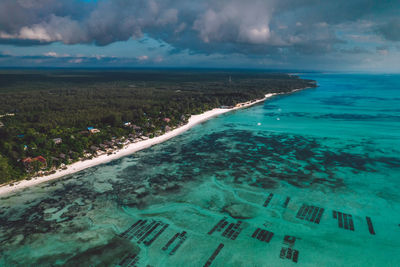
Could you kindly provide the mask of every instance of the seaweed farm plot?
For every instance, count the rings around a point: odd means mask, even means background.
[[[118,236],[121,238],[127,239],[138,244],[138,245],[143,244],[146,246],[150,246],[167,228],[170,225],[162,222],[162,221],[150,219],[149,220],[145,219],[140,219],[133,224],[125,231]],[[140,258],[139,253],[130,253],[125,255],[123,259],[119,262],[118,266],[125,267],[132,266],[138,266]]]
[[[262,228],[257,228],[254,232],[251,237],[267,243],[269,243],[271,240],[274,234],[274,233],[267,230],[261,229]]]
[[[371,218],[367,216],[366,219],[369,231],[371,235],[375,235],[376,234],[374,229],[373,226]]]
[[[137,264],[140,258],[139,257],[137,254],[130,254],[132,255],[128,255],[122,259],[122,260],[118,265],[118,266],[125,267],[131,267],[138,266],[135,264]]]
[[[271,192],[265,201],[263,205],[263,207],[267,207],[271,201],[273,197],[274,194],[272,193]]]
[[[283,204],[283,208],[287,208],[290,200],[291,198],[290,197],[286,197],[285,202]]]
[[[187,232],[185,231],[180,232],[182,233],[176,233],[165,245],[162,249],[162,250],[168,252],[169,250],[169,255],[171,256],[175,254],[176,252],[186,240],[187,238]]]
[[[348,230],[354,231],[354,224],[352,215],[336,211],[333,211],[333,218],[338,220],[338,227],[341,228]]]
[[[131,240],[133,239],[137,241],[137,244],[141,244],[143,242],[146,246],[150,246],[165,230],[169,225],[157,220],[144,220],[140,219],[125,231],[118,236]]]
[[[241,228],[242,221],[238,221],[237,223],[230,223],[227,221],[227,217],[225,217],[219,221],[207,234],[211,235],[215,232],[222,232],[221,235],[222,236],[229,239],[234,240],[236,239],[241,232],[242,230],[242,226]],[[221,231],[224,230],[223,232]]]
[[[279,257],[282,259],[287,259],[291,260],[296,263],[298,262],[299,252],[298,250],[293,248],[295,244],[296,238],[297,237],[286,235],[284,238],[283,245],[284,243],[285,247],[282,247],[280,252]]]
[[[216,249],[207,261],[204,266],[205,267],[209,267],[212,263],[216,257],[220,252],[224,246],[223,242],[222,244],[221,242]]]
[[[311,206],[304,204],[300,207],[300,208],[296,216],[296,218],[316,223],[317,224],[319,224],[321,219],[324,212],[324,208],[317,207],[315,206]]]

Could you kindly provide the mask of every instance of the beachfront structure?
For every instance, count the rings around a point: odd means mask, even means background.
[[[40,169],[44,169],[47,168],[47,162],[45,158],[41,156],[38,156],[34,158],[29,157],[22,160],[22,162],[24,165],[27,171],[31,170],[32,168],[32,163],[37,162],[41,163],[40,164]]]
[[[62,142],[62,138],[55,138],[51,140],[56,144],[61,144]]]
[[[87,127],[87,130],[91,133],[93,134],[101,132],[100,131],[100,130],[96,128],[92,127]]]
[[[134,124],[132,124],[131,127],[135,130],[141,130],[141,127]]]
[[[94,145],[92,145],[91,147],[90,145],[90,149],[95,152],[100,149],[96,146]]]
[[[10,116],[15,116],[15,113],[8,113],[0,115],[0,118]]]

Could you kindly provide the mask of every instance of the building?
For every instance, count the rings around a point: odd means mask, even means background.
[[[27,157],[29,158],[22,159],[22,163],[23,163],[25,167],[28,167],[26,166],[32,162],[32,158],[31,157]]]
[[[55,144],[61,144],[62,142],[62,138],[56,138],[52,139]]]
[[[96,152],[101,149],[97,147],[98,146],[92,145],[90,148],[90,150],[94,151],[92,152]]]
[[[47,162],[45,158],[41,156],[36,156],[38,157],[33,158],[33,161],[38,161],[42,163],[43,165],[47,167]]]
[[[45,158],[41,156],[38,156],[34,158],[29,157],[22,160],[22,162],[27,170],[32,170],[33,168],[32,164],[35,162],[39,162],[39,167],[40,169],[44,169],[47,168],[47,162]]]
[[[134,124],[130,126],[136,131],[137,130],[141,130],[141,127],[138,126]]]
[[[126,122],[125,121],[124,126],[127,127],[131,126],[131,122]]]
[[[164,118],[163,121],[167,123],[168,123],[172,120],[169,118]]]
[[[4,127],[4,122],[3,124],[0,120],[0,128],[3,127]]]
[[[100,131],[100,130],[93,127],[87,127],[87,130],[91,133],[93,134],[101,132]]]
[[[15,116],[15,113],[5,113],[7,114],[0,115],[0,118],[10,116]]]

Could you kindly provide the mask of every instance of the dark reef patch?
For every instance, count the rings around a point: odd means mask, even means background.
[[[126,254],[130,253],[135,254],[139,254],[140,248],[133,243],[123,238],[115,237],[107,243],[107,244],[88,249],[74,256],[67,261],[63,266],[69,267],[82,266],[113,266],[117,264]]]

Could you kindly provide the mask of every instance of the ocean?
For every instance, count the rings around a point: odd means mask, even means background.
[[[390,266],[399,266],[400,256],[400,75],[381,75],[314,73],[299,76],[318,81],[319,87],[274,97],[261,104],[214,118],[169,141],[113,162],[85,170],[79,173],[24,190],[14,195],[0,199],[0,266],[255,266]]]

